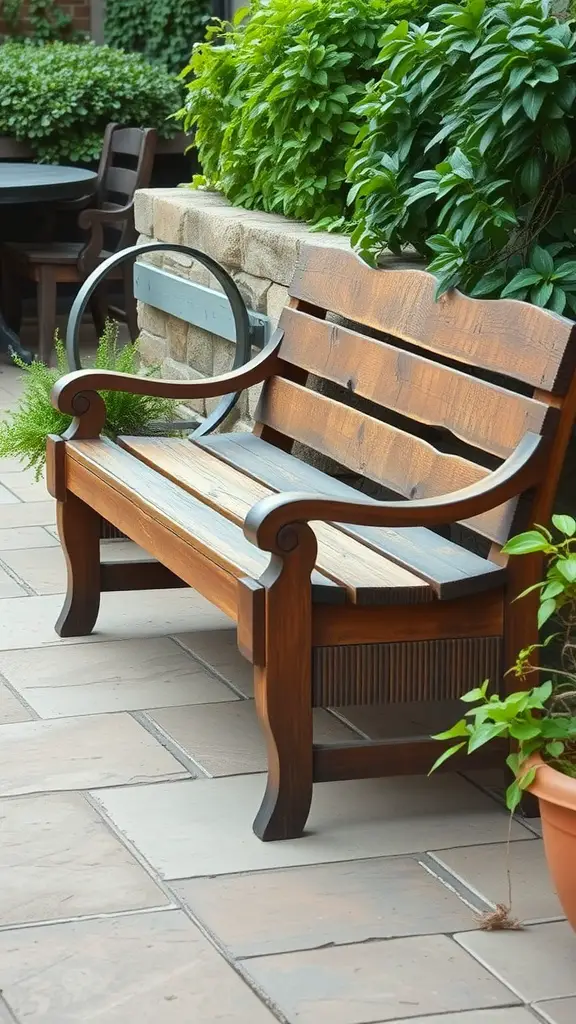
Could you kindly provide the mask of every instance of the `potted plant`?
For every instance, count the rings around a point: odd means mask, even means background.
[[[540,590],[538,621],[540,628],[555,615],[560,631],[552,634],[543,642],[521,651],[511,671],[522,682],[535,672],[550,677],[530,689],[519,690],[502,697],[496,693],[489,694],[489,681],[463,695],[461,701],[472,706],[453,727],[435,736],[439,740],[455,740],[435,761],[432,771],[463,747],[470,753],[494,739],[509,738],[516,748],[505,759],[514,776],[506,792],[506,804],[512,814],[518,806],[525,789],[539,800],[546,858],[559,898],[570,924],[576,930],[576,545],[576,520],[569,515],[555,515],[551,520],[562,538],[556,543],[548,530],[539,526],[510,540],[504,549],[510,556],[542,552],[548,559],[545,579],[535,586]],[[536,650],[552,650],[560,640],[560,668],[537,666],[531,661]]]
[[[15,457],[35,472],[36,480],[40,479],[44,468],[46,455],[46,438],[48,434],[62,434],[70,424],[72,418],[54,408],[50,399],[52,389],[57,380],[68,372],[65,350],[62,340],[57,336],[55,342],[57,362],[55,368],[36,361],[29,366],[14,359],[25,375],[25,383],[22,395],[15,410],[8,412],[0,424],[0,457]],[[149,434],[154,421],[165,421],[173,418],[174,403],[170,400],[141,395],[134,395],[117,392],[101,392],[106,404],[107,416],[104,430],[107,436],[114,438],[121,434]],[[99,342],[94,362],[95,368],[134,374],[140,372],[137,343],[118,347],[118,329],[116,323],[108,322]],[[102,524],[102,537],[122,536],[103,519]],[[158,375],[159,367],[146,367],[143,371],[146,376]]]

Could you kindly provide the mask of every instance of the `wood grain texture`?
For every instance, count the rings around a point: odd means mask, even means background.
[[[550,312],[515,300],[485,300],[471,299],[456,292],[447,293],[438,303],[433,299],[437,280],[423,269],[371,269],[350,250],[305,246],[303,250],[289,291],[292,296],[460,362],[494,371],[549,391],[565,391],[576,366],[576,329],[573,323]]]
[[[88,635],[92,632],[97,619],[100,601],[100,518],[90,505],[79,499],[76,495],[68,493],[65,502],[57,501],[57,519],[58,531],[67,566],[67,591],[64,604],[55,626],[56,633],[61,637],[72,637]]]
[[[400,495],[413,500],[447,495],[484,480],[490,475],[489,470],[460,457],[441,453],[426,441],[329,398],[279,377],[274,377],[265,386],[256,414],[259,421],[333,459],[355,472],[389,488]],[[493,509],[465,523],[491,540],[502,544],[508,537],[516,503],[510,502],[505,507]]]
[[[353,537],[357,537],[398,564],[411,569],[430,583],[439,598],[448,599],[497,586],[505,577],[504,568],[490,562],[425,528],[417,527],[392,529],[388,528],[337,524],[337,528]],[[360,496],[359,492],[336,478],[328,476],[316,468],[269,444],[253,434],[236,433],[215,435],[203,438],[196,443],[209,450],[223,460],[269,486],[271,490],[306,492],[354,500]]]
[[[140,509],[148,519],[154,519],[165,528],[165,547],[171,544],[174,534],[211,563],[217,565],[233,579],[248,576],[258,579],[265,570],[270,558],[248,542],[238,527],[113,443],[104,439],[68,443],[68,489],[75,490],[74,465],[80,465],[90,473],[94,482],[99,479],[102,490],[113,491],[128,499],[133,509]],[[102,515],[193,586],[184,566],[179,570],[174,563],[167,564],[163,550],[154,550],[134,536],[130,518],[118,522],[95,504],[94,505]],[[331,600],[344,599],[343,592],[328,579],[315,572],[313,583],[316,597]]]
[[[320,782],[402,775],[426,775],[438,756],[439,744],[428,737],[411,737],[380,742],[370,741],[361,741],[343,746],[315,745],[313,758],[314,770],[314,781]],[[456,755],[440,767],[443,772],[484,769],[501,765],[507,754],[505,744],[496,741],[487,747],[479,749],[470,755],[465,752]]]
[[[164,437],[160,438],[122,437],[119,441],[129,452],[238,525],[242,525],[252,506],[270,494],[271,489],[221,461],[208,450],[185,439]],[[367,604],[423,602],[434,597],[431,587],[415,574],[389,561],[357,540],[326,524],[316,522],[313,527],[318,543],[317,569],[344,588],[353,603]]]
[[[557,421],[548,405],[506,390],[422,356],[355,332],[325,320],[320,320],[294,309],[285,309],[280,320],[284,335],[280,353],[282,359],[343,387],[352,395],[360,396],[421,423],[443,427],[470,445],[504,458],[512,452],[527,431],[541,432],[546,419]]]
[[[504,630],[503,589],[499,589],[471,597],[466,601],[457,600],[431,603],[406,609],[393,607],[386,610],[385,616],[378,608],[347,607],[333,608],[313,607],[313,643],[315,647],[361,643],[370,644],[457,638],[500,636]]]

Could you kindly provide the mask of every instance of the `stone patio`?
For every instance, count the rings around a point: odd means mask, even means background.
[[[372,1024],[409,1020],[416,1024],[573,1024],[576,1020],[576,939],[564,920],[547,876],[537,821],[512,824],[511,860],[516,914],[529,924],[522,932],[479,932],[475,914],[506,898],[505,850],[509,819],[499,799],[499,775],[374,780],[317,786],[307,834],[301,840],[264,845],[252,835],[251,825],[264,784],[264,751],[254,715],[249,668],[237,652],[231,623],[196,594],[184,591],[105,595],[97,632],[85,640],[60,641],[52,631],[64,587],[64,563],[54,532],[54,509],[43,488],[13,462],[0,467],[0,973],[0,1023],[97,1024]],[[316,713],[317,733],[324,743],[354,734],[377,736],[420,725],[422,708],[378,715],[358,709]],[[8,409],[20,390],[18,371],[4,366],[0,375],[0,407]],[[131,546],[109,541],[105,557],[125,557]]]

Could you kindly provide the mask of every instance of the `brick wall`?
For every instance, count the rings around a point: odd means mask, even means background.
[[[74,27],[81,31],[89,33],[91,28],[91,0],[59,0],[59,5],[61,9],[72,16]],[[22,8],[21,21],[24,26],[26,25],[26,11],[27,5],[26,0],[23,0]],[[11,34],[9,30],[2,19],[0,19],[0,33]]]

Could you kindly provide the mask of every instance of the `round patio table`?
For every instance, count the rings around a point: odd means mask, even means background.
[[[93,194],[96,188],[97,176],[95,172],[73,167],[27,163],[0,163],[0,204],[19,205],[38,203],[48,204],[55,202],[72,200]],[[7,324],[0,309],[0,352],[14,354],[28,364],[33,360],[31,354],[22,348],[18,336]]]

